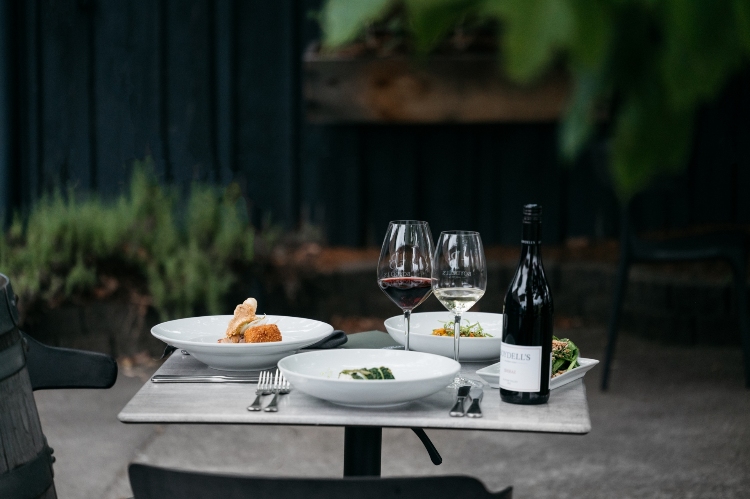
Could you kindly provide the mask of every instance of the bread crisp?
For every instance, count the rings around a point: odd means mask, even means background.
[[[225,336],[229,338],[240,335],[244,327],[251,322],[256,319],[257,301],[253,298],[248,298],[241,304],[237,305],[234,312],[234,316],[230,321],[227,328]]]

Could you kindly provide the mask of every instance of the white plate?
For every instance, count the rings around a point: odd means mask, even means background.
[[[340,349],[338,350],[324,350],[293,355],[279,361],[278,367],[294,388],[306,394],[338,404],[353,407],[387,407],[402,404],[431,395],[445,388],[460,370],[460,364],[450,359],[426,353],[376,349]],[[362,380],[338,379],[338,374],[345,369],[369,368],[386,367],[392,369],[395,380]]]
[[[580,366],[570,371],[551,379],[550,385],[550,389],[558,388],[584,376],[586,372],[599,363],[599,361],[594,359],[578,358]],[[489,383],[490,387],[495,388],[499,388],[499,378],[500,362],[490,365],[475,372],[482,378]]]
[[[493,338],[469,338],[461,337],[459,347],[459,360],[465,362],[499,360],[503,320],[503,315],[499,314],[475,312],[466,312],[462,318],[462,324],[466,321],[473,323],[478,321],[485,332],[491,334]],[[453,358],[453,337],[445,336],[432,336],[432,330],[441,327],[441,321],[453,321],[453,315],[447,312],[412,313],[410,325],[410,349],[415,351],[431,353]],[[384,324],[391,337],[401,345],[405,344],[403,316],[395,316],[386,320]]]
[[[282,341],[262,343],[217,343],[224,335],[232,315],[220,315],[188,318],[175,320],[155,325],[151,331],[152,335],[168,344],[187,351],[198,360],[215,369],[222,370],[250,371],[273,367],[281,359],[328,336],[333,331],[333,327],[323,322],[302,318],[268,315],[268,321],[278,325],[282,335]]]

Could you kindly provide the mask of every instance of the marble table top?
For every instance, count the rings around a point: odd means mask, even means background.
[[[339,406],[304,394],[295,390],[279,399],[279,411],[275,413],[262,412],[250,412],[245,408],[253,401],[255,385],[245,384],[153,383],[149,380],[121,411],[117,418],[126,423],[173,423],[356,426],[403,427],[540,432],[587,434],[591,428],[585,387],[580,379],[552,391],[548,404],[533,406],[515,405],[501,402],[498,391],[485,385],[482,407],[484,417],[475,419],[465,417],[455,418],[447,415],[455,399],[455,391],[447,388],[431,396],[399,407],[383,409],[362,409]],[[194,373],[218,373],[178,350],[158,369],[157,374]],[[374,331],[351,335],[346,348],[379,348],[395,344],[386,333]],[[466,377],[482,381],[475,372],[490,363],[463,363],[461,372]]]

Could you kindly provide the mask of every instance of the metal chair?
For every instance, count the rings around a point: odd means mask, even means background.
[[[627,284],[629,268],[633,262],[667,262],[713,260],[719,259],[728,262],[732,268],[738,308],[740,329],[744,359],[745,385],[750,389],[750,318],[748,314],[747,275],[746,263],[748,246],[747,235],[741,231],[727,232],[717,232],[690,237],[684,237],[660,241],[644,240],[638,237],[632,226],[633,201],[623,209],[621,220],[620,255],[603,368],[601,386],[602,390],[607,390],[609,382],[611,365],[614,356],[617,339],[619,321]]]
[[[388,499],[392,498],[427,499],[463,499],[468,497],[476,499],[512,499],[512,487],[494,493],[488,492],[482,483],[474,478],[466,476],[388,478],[363,477],[336,479],[253,477],[172,470],[141,464],[130,464],[129,476],[135,499],[241,499],[294,499],[298,498],[311,499]]]
[[[117,366],[113,358],[103,354],[60,348],[49,347],[40,343],[18,330],[19,317],[16,305],[16,298],[8,278],[0,273],[0,397],[2,408],[0,412],[0,433],[13,436],[0,447],[0,493],[0,497],[20,499],[33,498],[55,499],[52,464],[55,460],[42,432],[32,391],[42,389],[73,388],[109,388],[116,382]]]

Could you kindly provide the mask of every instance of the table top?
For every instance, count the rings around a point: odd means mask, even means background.
[[[172,423],[348,426],[411,427],[452,429],[541,432],[587,434],[591,428],[585,387],[580,379],[552,391],[547,404],[531,406],[509,404],[501,401],[498,390],[485,385],[482,407],[483,418],[451,417],[447,415],[455,399],[455,391],[447,388],[431,396],[401,406],[384,409],[364,409],[339,406],[304,394],[296,390],[279,398],[279,412],[249,412],[246,408],[253,401],[255,385],[228,383],[153,383],[149,380],[119,413],[118,418],[124,423]],[[188,355],[181,355],[178,350],[157,370],[158,374],[193,373],[218,373]],[[381,348],[396,344],[386,333],[373,331],[351,335],[344,348]],[[491,363],[463,363],[461,372],[465,377],[481,380],[475,371]]]

